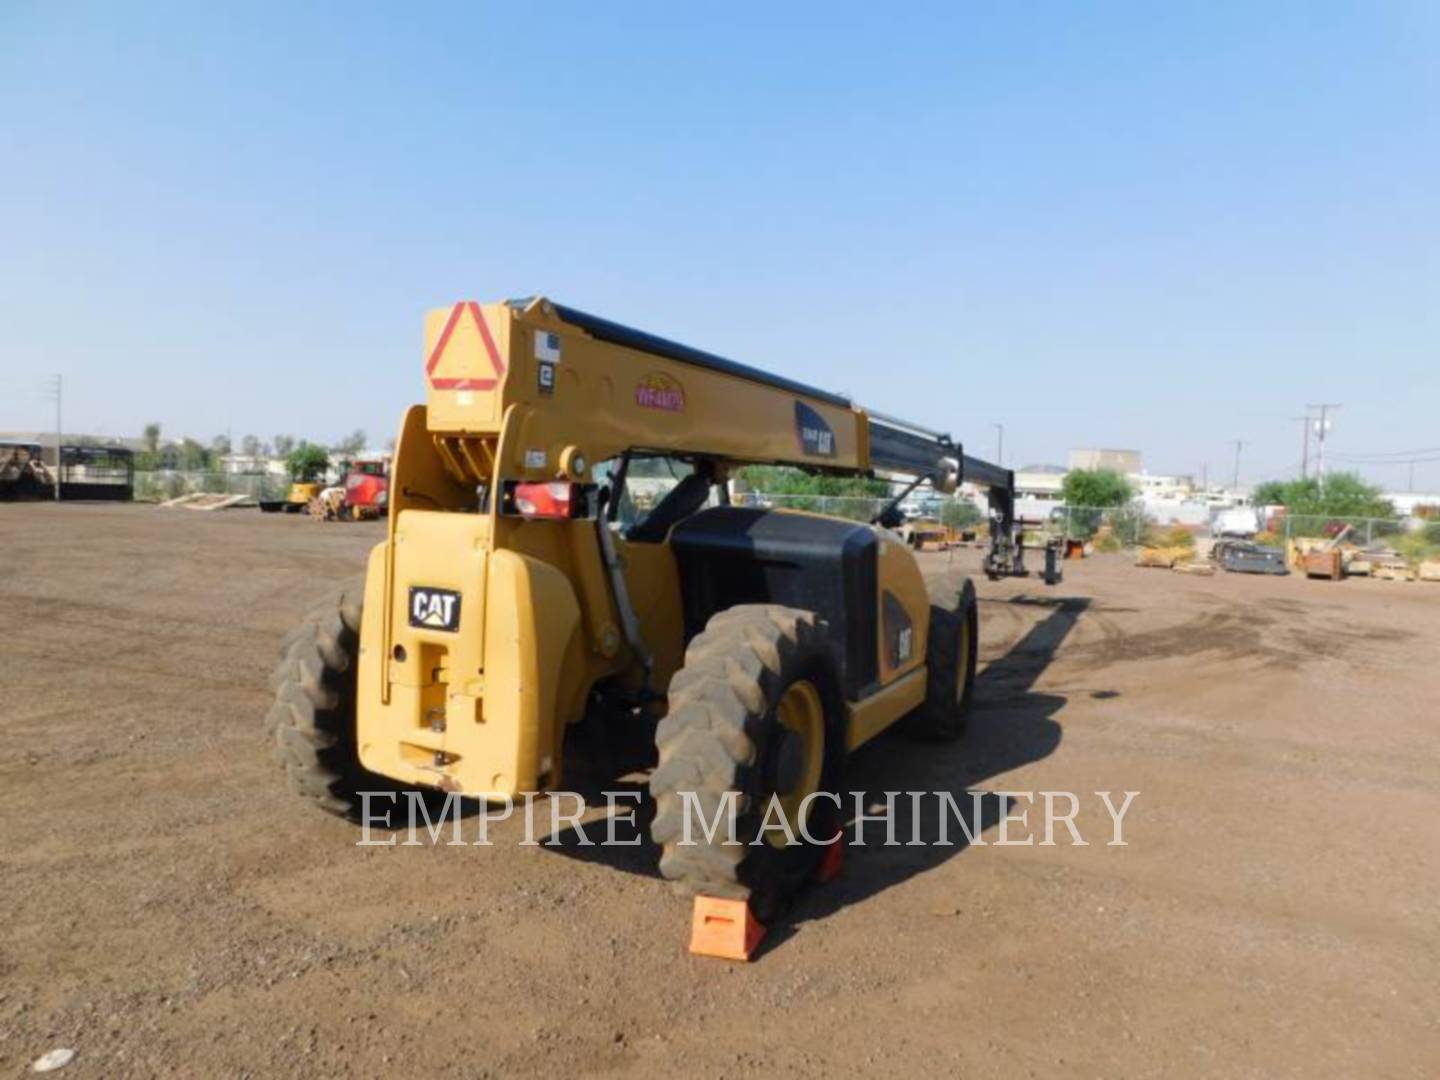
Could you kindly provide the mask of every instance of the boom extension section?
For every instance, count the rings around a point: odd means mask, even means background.
[[[530,312],[538,302],[565,323],[584,331],[591,339],[755,383],[796,398],[797,454],[782,454],[770,460],[817,471],[869,475],[879,472],[912,476],[917,483],[927,481],[941,493],[952,493],[963,480],[989,489],[991,544],[984,564],[989,577],[1024,576],[1023,550],[1015,528],[1013,471],[965,454],[949,435],[853,404],[849,398],[559,304],[531,299],[511,301],[510,307]],[[816,408],[804,406],[806,398],[821,407],[839,407],[850,411],[858,429],[856,442],[867,444],[868,454],[857,455],[853,466],[827,462],[822,458],[835,457],[833,437]],[[1047,556],[1047,584],[1055,575],[1049,571],[1054,555]],[[807,430],[807,419],[822,421]]]

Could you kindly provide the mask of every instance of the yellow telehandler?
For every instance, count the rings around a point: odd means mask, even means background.
[[[990,488],[991,542],[985,565],[991,575],[1025,573],[1013,522],[1013,476],[965,454],[948,437],[857,407],[849,399],[538,298],[484,304],[468,301],[428,313],[425,332],[426,400],[403,417],[392,466],[387,537],[371,551],[363,582],[308,617],[285,640],[267,727],[292,788],[329,811],[354,816],[358,791],[424,787],[488,800],[559,788],[565,730],[595,708],[652,727],[659,758],[650,781],[661,873],[692,893],[746,900],[762,921],[770,917],[815,867],[841,821],[835,803],[809,795],[836,791],[846,754],[898,721],[925,738],[952,739],[963,733],[974,678],[978,627],[974,587],[964,579],[931,596],[912,552],[897,534],[900,500],[921,482],[950,493],[963,478]],[[872,523],[730,503],[727,480],[746,464],[780,464],[826,474],[907,476],[908,485]],[[698,811],[709,821],[726,799],[738,806],[739,844],[686,836],[685,814]],[[790,843],[761,825],[774,802],[812,839]]]

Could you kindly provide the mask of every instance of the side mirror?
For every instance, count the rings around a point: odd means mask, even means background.
[[[936,472],[931,477],[932,487],[942,494],[952,494],[958,487],[960,480],[960,464],[956,459],[947,457],[940,459]]]

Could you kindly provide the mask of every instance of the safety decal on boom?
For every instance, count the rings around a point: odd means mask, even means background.
[[[815,410],[798,399],[795,403],[795,418],[797,433],[802,453],[813,456],[835,457],[837,453],[833,431],[823,417]]]
[[[635,387],[635,402],[640,407],[670,412],[683,412],[685,407],[685,398],[684,391],[680,383],[672,377],[662,372],[650,372]]]
[[[540,394],[548,396],[554,394],[556,378],[556,365],[561,361],[561,343],[559,335],[550,331],[536,330],[534,334],[534,348],[536,363],[537,387]]]
[[[442,390],[492,390],[505,373],[506,367],[479,305],[473,301],[463,301],[454,305],[439,337],[426,362],[426,372],[432,387]]]
[[[561,343],[559,335],[553,332],[536,330],[534,334],[535,352],[535,360],[550,363],[558,363],[561,359]]]

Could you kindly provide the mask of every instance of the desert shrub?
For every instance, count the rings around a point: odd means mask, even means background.
[[[1391,545],[1398,554],[1413,566],[1421,562],[1440,559],[1440,543],[1431,540],[1422,532],[1409,534],[1391,540]]]
[[[1169,547],[1191,548],[1195,547],[1195,535],[1192,529],[1184,525],[1176,524],[1160,533],[1158,538],[1160,546]]]
[[[1123,552],[1124,546],[1120,539],[1113,531],[1107,528],[1103,528],[1095,534],[1093,541],[1093,549],[1098,552],[1114,554]]]
[[[1133,546],[1146,543],[1154,523],[1145,513],[1142,503],[1133,503],[1128,505],[1112,509],[1106,512],[1105,519],[1115,537],[1125,546]]]

